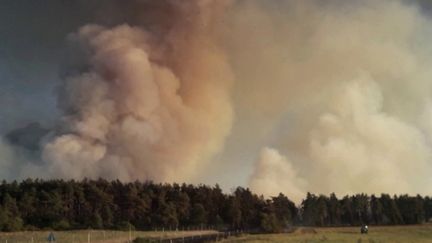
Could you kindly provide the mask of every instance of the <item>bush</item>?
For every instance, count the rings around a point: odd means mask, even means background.
[[[70,229],[71,226],[70,225],[68,221],[66,220],[61,220],[52,224],[52,228],[55,230],[66,230]]]
[[[262,230],[267,233],[276,233],[281,232],[281,228],[282,228],[278,221],[276,217],[273,213],[267,214],[269,213],[262,213],[261,216],[261,224],[260,222],[261,228]]]
[[[129,222],[127,221],[122,221],[118,223],[115,228],[118,230],[124,231],[135,230],[135,226]]]
[[[103,221],[101,217],[97,212],[96,214],[94,214],[91,221],[92,221],[91,223],[91,227],[95,229],[102,229],[103,227]]]
[[[3,231],[14,232],[14,231],[18,231],[22,230],[23,226],[23,220],[19,217],[17,217],[13,219],[10,219],[5,223],[3,227]]]

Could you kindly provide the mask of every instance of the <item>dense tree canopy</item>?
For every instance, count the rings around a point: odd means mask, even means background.
[[[329,196],[308,193],[302,204],[297,206],[283,194],[267,199],[252,192],[248,189],[238,187],[229,194],[223,193],[219,186],[210,187],[205,185],[173,184],[157,184],[150,182],[137,182],[123,183],[119,181],[93,180],[74,181],[52,180],[46,181],[29,179],[21,182],[2,182],[0,186],[0,230],[5,231],[48,229],[66,230],[71,229],[114,229],[127,230],[131,228],[144,230],[157,228],[174,229],[212,227],[219,229],[233,229],[256,230],[271,232],[283,231],[294,225],[333,226],[370,224],[375,225],[388,224],[415,224],[424,222],[432,217],[432,199],[428,197],[402,195],[392,197],[386,193],[379,196],[359,194],[338,199],[334,193]]]
[[[308,193],[300,208],[301,211],[302,223],[306,225],[317,226],[336,226],[359,225],[367,224],[374,225],[391,225],[414,224],[420,224],[432,218],[432,199],[428,197],[423,198],[419,195],[414,197],[406,195],[396,196],[391,197],[389,194],[381,194],[379,198],[374,195],[370,196],[363,194],[359,194],[351,196],[345,196],[340,200],[332,193],[329,198],[323,195],[318,196]]]

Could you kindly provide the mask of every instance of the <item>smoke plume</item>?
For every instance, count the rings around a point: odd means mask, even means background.
[[[291,162],[287,160],[287,158],[279,154],[277,150],[270,148],[263,148],[261,152],[260,157],[256,165],[255,171],[250,182],[250,186],[257,192],[269,195],[277,195],[281,192],[288,192],[291,200],[298,201],[304,197],[303,192],[307,184],[303,178],[299,178],[298,173],[293,167]]]
[[[8,178],[8,177],[11,172],[13,168],[13,165],[15,158],[13,150],[7,143],[0,138],[0,169],[1,167],[0,173],[0,177],[3,178]]]
[[[432,35],[428,27],[432,21],[415,6],[397,1],[366,1],[359,3],[346,3],[338,4],[332,1],[322,4],[317,1],[302,1],[285,4],[284,12],[273,8],[260,8],[253,4],[244,6],[242,12],[256,22],[242,22],[236,27],[251,31],[252,26],[257,29],[257,35],[266,37],[251,40],[247,47],[254,46],[258,51],[255,59],[245,63],[239,58],[235,70],[241,70],[243,76],[251,77],[250,90],[269,90],[239,99],[245,107],[251,104],[262,104],[269,118],[264,124],[272,124],[271,145],[287,158],[275,163],[274,158],[261,156],[250,179],[250,186],[267,195],[275,194],[272,189],[280,183],[288,185],[282,191],[289,195],[297,195],[300,187],[305,195],[307,191],[323,193],[335,192],[339,194],[362,192],[373,193],[430,193],[431,180],[428,175],[432,170],[430,120],[432,82],[430,68],[432,63],[430,42]],[[307,180],[307,186],[292,188],[300,180]],[[250,71],[259,66],[259,70],[251,74],[245,71],[247,66]],[[279,176],[280,171],[286,171],[286,177]],[[250,110],[248,116],[252,116],[256,111]],[[239,55],[250,55],[240,51]]]
[[[66,78],[59,88],[58,105],[64,114],[55,131],[46,138],[42,150],[42,164],[28,164],[22,170],[22,177],[38,175],[63,178],[117,178],[123,180],[146,179],[158,181],[181,181],[193,175],[198,163],[208,161],[211,156],[220,149],[224,140],[230,130],[232,119],[232,110],[229,96],[232,77],[223,53],[213,40],[212,26],[214,16],[224,4],[222,1],[160,1],[155,8],[151,2],[144,6],[151,9],[153,14],[144,20],[152,20],[151,24],[134,26],[125,24],[109,28],[97,25],[86,25],[70,36],[70,40],[80,46],[85,56],[84,63],[79,64],[84,71]],[[168,21],[163,14],[166,10],[173,15]]]
[[[73,60],[57,90],[58,104],[62,117],[50,131],[34,126],[12,132],[1,144],[0,176],[7,178],[44,177],[78,178],[89,177],[118,178],[122,180],[147,179],[158,181],[219,182],[225,188],[247,184],[258,193],[273,195],[281,192],[298,201],[308,191],[320,193],[431,193],[432,182],[429,175],[432,170],[432,37],[430,13],[413,1],[350,1],[334,0],[324,1],[194,0],[186,1],[164,0],[134,0],[130,1],[113,1],[98,11],[97,24],[84,25],[68,37],[73,50]]]

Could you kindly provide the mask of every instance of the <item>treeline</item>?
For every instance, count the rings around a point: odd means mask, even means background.
[[[346,196],[339,200],[334,193],[329,197],[322,195],[318,196],[308,193],[305,200],[303,200],[301,207],[302,224],[313,226],[335,226],[358,225],[366,224],[373,225],[393,225],[416,224],[424,223],[432,218],[432,199],[428,197],[402,195],[393,197],[387,194],[382,194],[378,197],[374,195],[370,196],[363,194],[359,194],[351,196]]]
[[[0,184],[0,230],[7,231],[46,229],[64,230],[75,229],[112,229],[127,230],[131,229],[150,230],[155,228],[176,229],[206,228],[211,227],[219,229],[263,229],[269,231],[278,230],[292,223],[297,214],[297,209],[295,204],[282,195],[271,200],[267,200],[254,194],[248,189],[238,188],[230,194],[224,194],[218,186],[211,187],[203,185],[196,186],[187,184],[157,184],[149,182],[143,182],[123,183],[119,181],[93,180],[74,181],[52,180],[48,181],[28,179],[19,183],[15,182],[10,183],[4,182]]]
[[[177,229],[203,228],[256,230],[270,232],[280,232],[294,225],[331,226],[371,224],[412,224],[421,223],[432,217],[432,200],[428,197],[391,196],[384,194],[378,197],[361,194],[338,199],[334,194],[328,196],[308,194],[302,204],[298,207],[283,194],[269,199],[256,195],[248,189],[238,187],[229,194],[223,193],[218,186],[210,187],[205,185],[175,184],[157,184],[150,182],[141,182],[123,183],[119,181],[93,180],[74,181],[52,180],[46,181],[29,179],[21,182],[1,182],[0,187],[0,231],[7,231],[50,229],[60,230],[81,229],[112,229],[127,230],[131,229],[152,230],[156,228]]]

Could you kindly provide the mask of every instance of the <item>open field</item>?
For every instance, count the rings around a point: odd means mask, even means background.
[[[234,237],[224,240],[224,242],[292,242],[304,243],[325,242],[341,242],[370,243],[389,242],[393,243],[426,242],[432,242],[432,225],[426,225],[404,226],[388,226],[370,227],[369,234],[363,236],[359,232],[359,227],[321,228],[300,228],[289,234],[269,234],[247,235],[239,237]],[[73,243],[84,243],[88,242],[88,236],[90,233],[90,241],[97,243],[121,243],[128,242],[129,238],[129,232],[123,231],[82,230],[80,231],[58,231],[54,232],[57,242]],[[0,233],[0,243],[14,243],[47,242],[49,231],[36,231],[32,232]],[[167,231],[163,232],[159,231],[131,231],[131,238],[141,237],[146,238],[170,238],[202,235],[215,233],[215,231]]]
[[[241,237],[228,239],[224,242],[296,242],[301,243],[328,242],[356,242],[368,243],[389,242],[393,243],[426,242],[432,242],[432,225],[418,225],[414,226],[390,226],[370,227],[368,235],[361,235],[359,232],[359,227],[335,228],[299,228],[294,233],[288,234],[251,235],[246,235]]]
[[[90,234],[90,242],[95,243],[120,243],[128,242],[129,238],[129,232],[125,231],[80,230],[82,231],[57,231],[53,232],[57,241],[55,242],[64,243],[87,243]],[[0,233],[0,243],[28,243],[35,242],[33,243],[47,242],[47,238],[50,232],[48,231],[35,231],[31,232],[22,232],[4,233]],[[149,237],[154,238],[158,237],[162,238],[166,238],[208,234],[215,233],[215,231],[164,231],[166,232],[158,231],[131,231],[131,238],[141,237],[145,238]]]

